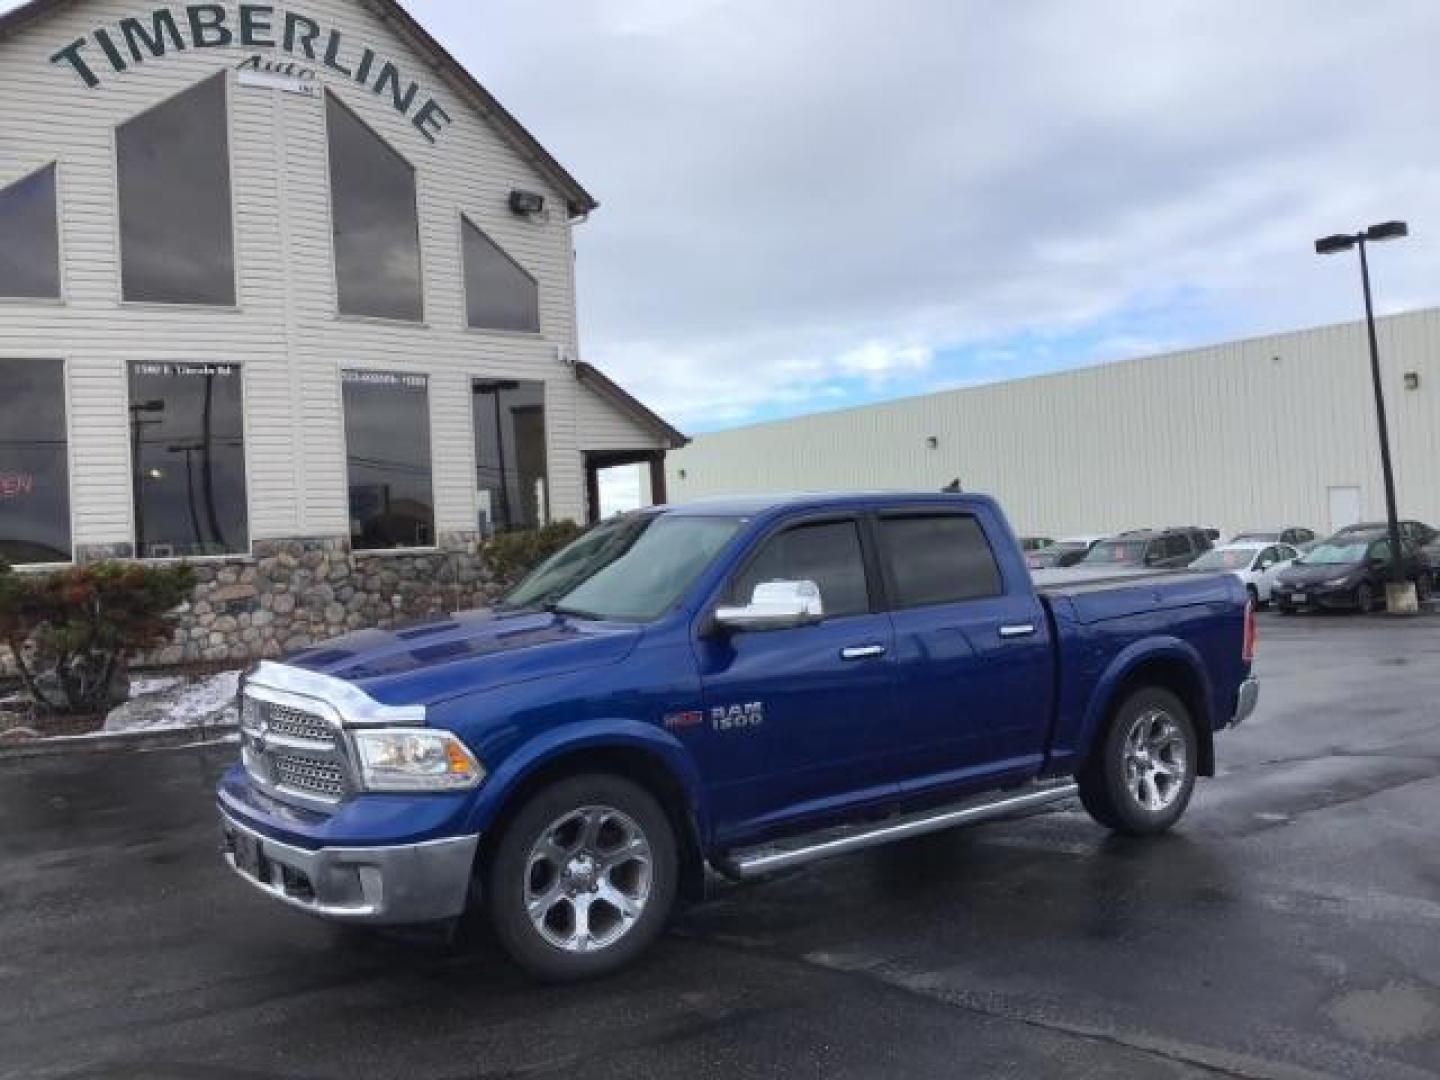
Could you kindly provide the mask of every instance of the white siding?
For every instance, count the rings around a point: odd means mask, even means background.
[[[69,370],[75,543],[127,543],[132,537],[126,407],[128,362],[169,358],[244,365],[252,537],[342,535],[348,528],[339,368],[355,364],[430,374],[437,529],[474,529],[476,510],[468,379],[473,376],[543,379],[547,384],[552,503],[556,517],[584,518],[577,382],[557,354],[578,351],[574,314],[572,239],[563,196],[418,53],[359,0],[305,0],[293,8],[344,34],[349,51],[366,44],[389,57],[454,119],[433,147],[386,101],[322,68],[323,81],[418,169],[426,324],[409,326],[342,319],[336,315],[323,100],[229,83],[240,305],[233,309],[179,309],[119,304],[113,132],[114,126],[254,52],[237,47],[176,52],[115,75],[91,47],[102,85],[88,90],[67,67],[48,62],[55,50],[123,17],[147,15],[156,5],[95,0],[65,6],[0,45],[5,92],[0,101],[0,186],[53,159],[59,162],[66,301],[61,305],[0,302],[0,357],[64,357]],[[540,282],[542,333],[536,336],[466,330],[457,223],[463,210]],[[517,186],[543,192],[553,212],[546,221],[524,221],[507,210],[508,193]]]
[[[1244,341],[705,435],[668,458],[671,497],[678,502],[709,495],[764,490],[821,490],[871,487],[937,489],[959,476],[966,488],[999,496],[1019,531],[1049,535],[1096,532],[1153,525],[1197,524],[1231,530],[1292,523],[1326,530],[1330,486],[1358,485],[1368,519],[1385,515],[1376,426],[1364,324],[1348,324]],[[1440,524],[1440,308],[1382,319],[1380,343],[1401,515]],[[1404,372],[1419,373],[1419,390],[1404,390]]]
[[[602,395],[582,385],[577,401],[577,423],[584,434],[584,450],[639,450],[664,448],[667,444],[654,429],[639,422],[633,414],[624,411]]]

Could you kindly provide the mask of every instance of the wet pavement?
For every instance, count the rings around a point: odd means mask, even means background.
[[[0,763],[0,1079],[199,1080],[664,1076],[709,1077],[1440,1077],[1440,616],[1398,623],[1376,618],[1263,616],[1260,672],[1265,686],[1258,715],[1220,741],[1221,777],[1203,784],[1178,831],[1155,842],[1111,839],[1074,807],[833,860],[775,880],[733,888],[683,914],[659,948],[635,969],[603,983],[556,989],[530,986],[484,944],[456,954],[431,945],[348,934],[278,908],[231,878],[215,857],[209,790],[233,747]]]

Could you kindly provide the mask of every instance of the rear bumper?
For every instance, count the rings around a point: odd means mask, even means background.
[[[1236,710],[1231,722],[1231,726],[1238,725],[1252,715],[1258,705],[1259,685],[1257,678],[1250,677],[1242,682],[1238,693]]]
[[[221,809],[222,858],[243,880],[277,901],[320,918],[347,923],[383,925],[405,925],[446,920],[460,916],[467,906],[478,835],[380,847],[324,847],[312,850],[280,842],[240,823]]]

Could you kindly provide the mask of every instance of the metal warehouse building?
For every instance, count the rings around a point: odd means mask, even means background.
[[[663,493],[663,455],[684,437],[578,358],[572,228],[597,206],[593,198],[393,0],[303,0],[295,4],[158,4],[127,0],[35,0],[0,18],[0,558],[22,565],[56,565],[108,557],[196,560],[203,586],[169,658],[232,659],[294,647],[336,631],[484,599],[488,586],[476,545],[488,532],[597,515],[599,469],[646,461]]]
[[[1197,525],[1224,530],[1295,524],[1322,531],[1365,519],[1383,519],[1385,511],[1367,341],[1363,322],[1288,333],[702,435],[668,461],[674,501],[756,490],[819,490],[864,487],[937,489],[958,478],[967,490],[987,491],[1001,498],[1019,532],[1044,535],[1100,533],[1147,526]],[[1379,334],[1401,516],[1440,523],[1440,308],[1381,319]]]

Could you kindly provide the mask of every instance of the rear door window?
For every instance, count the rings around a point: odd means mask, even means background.
[[[977,520],[970,515],[950,515],[883,517],[879,524],[882,554],[894,594],[892,600],[896,608],[913,608],[998,596],[1003,590],[998,562]]]
[[[728,597],[730,604],[743,605],[750,603],[756,584],[779,581],[812,581],[819,587],[825,617],[835,617],[868,613],[871,609],[868,584],[858,526],[854,520],[801,525],[787,529],[767,540],[757,556],[733,581]]]

